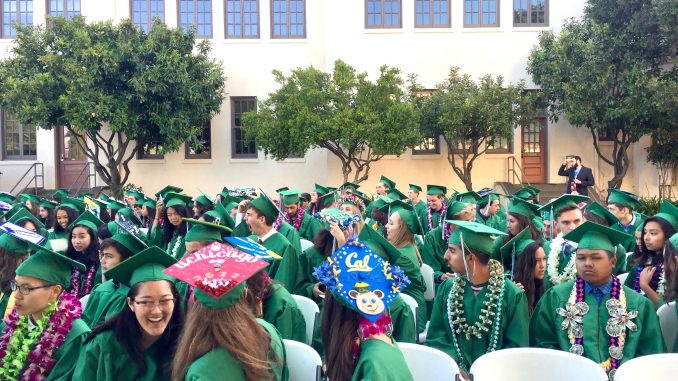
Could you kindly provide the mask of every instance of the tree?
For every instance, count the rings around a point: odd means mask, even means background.
[[[667,75],[660,81],[657,93],[657,104],[661,116],[659,125],[652,133],[652,143],[647,149],[647,159],[657,167],[659,178],[659,199],[666,198],[671,198],[671,183],[676,180],[678,172],[678,132],[678,78],[674,75]]]
[[[525,91],[524,83],[505,85],[501,76],[494,78],[489,75],[483,76],[477,84],[467,75],[461,75],[458,67],[452,67],[445,81],[437,86],[437,90],[421,102],[421,118],[422,132],[438,135],[442,135],[447,146],[448,160],[455,173],[464,183],[468,191],[473,190],[472,173],[474,161],[487,150],[488,145],[493,145],[499,139],[511,139],[514,129],[520,124],[527,123],[534,110],[535,95]]]
[[[590,0],[582,18],[569,20],[557,37],[549,32],[540,34],[538,45],[530,53],[527,69],[536,84],[540,86],[548,104],[551,119],[556,120],[563,114],[573,126],[590,129],[596,154],[614,169],[613,176],[608,182],[609,187],[619,188],[630,165],[627,149],[642,136],[653,131],[659,124],[657,106],[655,101],[656,81],[661,72],[661,66],[675,50],[675,26],[667,28],[657,9],[670,8],[664,0]],[[604,134],[612,138],[612,151],[608,154],[600,149],[599,134]]]
[[[49,19],[46,27],[19,27],[12,57],[0,62],[0,104],[23,121],[47,129],[60,125],[73,134],[86,155],[93,163],[97,173],[118,197],[130,175],[129,164],[137,152],[137,141],[152,140],[162,145],[164,152],[176,151],[183,143],[198,147],[201,126],[219,110],[223,99],[224,81],[221,65],[208,57],[209,45],[206,41],[196,45],[193,33],[169,28],[157,19],[148,35],[127,20],[115,26],[110,22],[86,23],[82,17],[69,20],[58,18]]]
[[[291,156],[303,156],[310,148],[326,148],[341,161],[344,181],[349,181],[349,176],[353,174],[352,182],[360,183],[368,178],[370,165],[387,154],[400,155],[419,140],[416,110],[406,99],[398,69],[385,66],[380,67],[380,76],[374,82],[368,81],[366,73],[356,73],[355,69],[338,59],[334,65],[333,74],[325,73],[313,67],[294,69],[287,78],[280,70],[272,71],[281,88],[269,94],[269,98],[259,103],[258,111],[245,113],[243,121],[247,137],[255,140],[265,153],[278,161]]]

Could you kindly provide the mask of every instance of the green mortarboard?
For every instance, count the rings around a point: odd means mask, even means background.
[[[422,189],[421,187],[415,184],[409,184],[409,188],[408,189],[416,192],[421,193]]]
[[[393,201],[389,198],[384,196],[378,195],[375,200],[370,203],[370,208],[375,208],[380,209],[386,205]]]
[[[124,208],[126,208],[126,205],[119,201],[111,198],[109,198],[109,200],[107,202],[107,208],[114,211],[118,211]]]
[[[78,193],[76,196],[76,198],[83,200],[86,196],[87,197],[93,198],[93,194],[90,192],[87,192],[83,193]]]
[[[144,198],[141,204],[144,206],[155,209],[156,207],[156,202],[154,199],[148,198],[147,198],[148,197]]]
[[[71,231],[76,226],[85,226],[92,230],[96,234],[98,227],[102,225],[104,221],[102,221],[89,211],[85,211],[74,221],[67,227]]]
[[[37,204],[36,205],[40,203],[40,198],[36,195],[34,195],[25,193],[20,195],[23,202],[24,201],[29,201],[33,204]]]
[[[60,206],[68,207],[72,209],[78,213],[81,213],[85,211],[85,203],[81,200],[74,198],[66,196],[62,196]]]
[[[183,189],[181,188],[170,185],[168,185],[159,191],[155,193],[156,198],[164,198],[167,193],[171,192],[175,193],[179,193],[183,191]]]
[[[352,189],[354,192],[358,190],[360,186],[357,184],[351,182],[347,182],[343,184],[339,187],[339,188],[343,190],[348,189]]]
[[[48,282],[61,285],[67,288],[70,284],[70,280],[73,266],[82,271],[86,270],[85,265],[53,251],[47,248],[26,241],[27,245],[35,252],[22,262],[16,270],[16,275],[33,277]]]
[[[659,212],[652,217],[662,218],[672,225],[674,229],[678,230],[678,208],[672,203],[668,200],[664,199],[661,204]]]
[[[364,226],[361,230],[358,236],[358,239],[367,243],[370,248],[383,259],[394,265],[402,253],[380,233],[368,226]]]
[[[388,187],[388,188],[392,189],[396,187],[396,183],[389,179],[383,175],[380,178],[379,183],[381,183]]]
[[[607,202],[608,204],[612,203],[621,205],[626,207],[631,210],[635,210],[642,206],[643,202],[634,194],[617,189],[610,188]]]
[[[131,257],[105,272],[106,278],[116,280],[130,288],[141,282],[164,280],[174,283],[176,279],[168,275],[163,272],[167,267],[177,262],[177,260],[156,246],[152,246]]]
[[[414,209],[411,205],[400,200],[396,200],[387,205],[380,209],[388,213],[390,209],[390,215],[397,212],[401,218],[412,234],[416,235],[421,234],[421,230],[419,221]]]
[[[170,191],[164,194],[163,199],[164,207],[167,208],[175,206],[186,206],[191,205],[192,199],[190,196]]]
[[[482,196],[482,200],[479,203],[479,205],[486,205],[491,203],[496,200],[498,201],[500,195],[495,193],[489,193],[484,196]]]
[[[286,186],[279,188],[274,191],[279,194],[282,192],[289,190],[290,188]]]
[[[454,216],[458,214],[466,208],[466,204],[462,202],[456,201],[452,201],[447,204],[447,208],[445,212],[445,219],[449,219],[450,220],[454,218]]]
[[[144,193],[137,189],[129,189],[124,192],[124,194],[127,196],[131,196],[135,198],[137,200],[143,199],[144,197]]]
[[[535,242],[535,241],[531,239],[530,230],[528,226],[500,248],[501,260],[502,264],[511,264],[511,269],[512,273],[515,269],[514,268],[515,258],[516,258],[523,254],[523,252],[527,246]]]
[[[564,194],[558,198],[540,207],[539,210],[540,212],[547,211],[552,213],[552,218],[555,219],[562,208],[573,206],[578,207],[580,203],[586,202],[590,199],[586,196],[568,194]]]
[[[448,220],[444,221],[457,226],[458,228],[452,231],[448,243],[462,246],[462,241],[467,248],[489,256],[492,256],[494,240],[491,236],[502,236],[508,234],[479,223],[468,221]]]
[[[39,231],[45,228],[44,224],[42,222],[26,209],[22,208],[17,211],[17,212],[12,214],[7,220],[12,223],[19,224],[20,221],[26,220],[30,220],[36,227]]]
[[[216,203],[215,209],[205,212],[205,214],[210,216],[214,218],[214,223],[227,227],[232,230],[235,226],[235,222],[232,218],[229,213],[229,206],[237,207],[237,203],[232,202],[226,206],[220,203]]]
[[[192,200],[196,203],[203,206],[211,206],[214,204],[212,200],[205,194],[204,193],[196,197]]]
[[[429,184],[428,186],[427,184],[427,195],[439,195],[445,197],[446,193],[447,193],[447,189],[445,186],[437,185],[433,185]]]
[[[508,212],[518,214],[525,217],[529,220],[533,219],[540,208],[537,204],[530,203],[516,196],[512,196],[510,202],[508,206]]]
[[[303,193],[299,190],[292,189],[288,189],[280,192],[280,195],[282,195],[282,204],[285,205],[289,205],[298,204],[300,201],[300,194]]]
[[[618,218],[612,213],[604,206],[594,201],[587,206],[588,212],[601,219],[606,222],[607,226],[611,226],[619,222]]]
[[[604,250],[614,254],[616,246],[633,238],[632,236],[616,230],[595,223],[590,221],[587,221],[563,237],[566,240],[578,243],[577,249]]]
[[[0,201],[5,202],[10,204],[14,203],[16,198],[11,194],[6,192],[0,192]]]
[[[318,195],[318,202],[320,202],[324,208],[329,207],[332,203],[337,201],[336,194],[337,193],[331,192],[328,193],[320,195]]]
[[[0,247],[4,248],[7,252],[21,256],[27,255],[29,248],[26,242],[14,237],[8,233],[0,232]]]
[[[674,233],[668,240],[671,245],[672,245],[674,249],[678,251],[678,233]]]
[[[55,192],[52,196],[52,198],[56,198],[69,197],[69,193],[67,189],[63,188],[57,188]]]
[[[315,185],[314,183],[314,192],[320,194],[325,194],[329,192],[328,188],[323,186],[316,183]]]
[[[117,234],[111,231],[112,236],[111,239],[117,242],[122,245],[132,253],[134,256],[148,247],[146,243],[132,233],[128,231],[120,225],[120,227],[116,230]]]
[[[98,205],[100,209],[104,209],[108,208],[108,203],[102,200],[94,198],[95,199],[91,199],[94,203]]]
[[[101,194],[100,192],[100,196],[99,198],[106,202],[107,202],[112,198],[109,195],[103,192]]]
[[[407,196],[397,189],[395,188],[390,188],[387,193],[387,197],[391,199],[392,200],[403,200],[407,199]]]
[[[222,242],[223,235],[230,230],[226,227],[218,224],[198,220],[190,218],[183,218],[183,221],[188,221],[191,225],[185,237],[185,242],[208,241],[215,241]]]
[[[260,196],[252,201],[252,205],[263,214],[268,217],[272,220],[276,220],[279,214],[279,210],[278,209],[265,193],[262,192]]]
[[[15,203],[10,209],[10,210],[5,213],[5,219],[8,220],[17,213],[22,210],[23,210],[31,214],[31,213],[23,203]]]
[[[477,204],[482,201],[482,197],[475,192],[473,191],[466,191],[468,192],[458,193],[455,197],[455,201],[460,201],[466,203],[470,203]]]
[[[537,196],[541,191],[537,188],[534,187],[530,185],[529,185],[522,188],[513,194],[511,195],[520,198],[524,200],[532,200],[536,202],[537,200]]]

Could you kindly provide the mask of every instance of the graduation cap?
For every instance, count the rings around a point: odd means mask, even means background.
[[[316,183],[315,185],[314,183],[314,192],[320,195],[321,194],[325,194],[329,192],[329,190],[327,187],[320,185]]]
[[[22,221],[26,220],[30,220],[36,227],[39,231],[45,228],[44,224],[42,222],[26,209],[22,208],[23,209],[19,209],[14,213],[7,220],[12,223],[18,224]]]
[[[638,209],[643,205],[643,201],[638,198],[635,194],[617,189],[613,188],[610,188],[607,202],[609,204],[618,204],[626,207],[632,210]]]
[[[251,204],[253,206],[258,210],[264,215],[268,217],[272,220],[276,220],[280,213],[279,209],[276,206],[266,194],[263,191],[260,196],[252,201]]]
[[[326,285],[328,290],[340,301],[346,306],[358,312],[370,321],[375,322],[387,309],[399,293],[409,285],[410,281],[400,268],[384,261],[377,255],[364,243],[358,240],[351,240],[335,252],[315,270],[313,275],[322,283]]]
[[[422,192],[422,188],[419,186],[415,184],[408,184],[408,189],[418,193],[420,193]]]
[[[206,241],[221,241],[224,233],[232,230],[225,226],[219,225],[219,224],[202,221],[191,218],[183,218],[182,220],[190,223],[191,224],[189,229],[185,236],[185,242]]]
[[[632,236],[590,221],[587,221],[563,237],[566,240],[578,243],[577,249],[604,250],[614,254],[616,251],[616,246],[633,238]]]
[[[510,264],[511,274],[511,278],[512,280],[515,269],[515,264],[516,258],[523,254],[524,250],[531,244],[535,242],[532,238],[531,240],[530,229],[528,226],[500,248],[501,263],[506,264]]]
[[[210,206],[214,205],[214,202],[208,195],[201,191],[201,194],[196,197],[192,200],[196,203],[203,206]]]
[[[81,200],[74,198],[66,196],[62,196],[60,206],[67,207],[74,210],[75,211],[79,214],[85,211],[85,203]]]
[[[388,214],[389,218],[393,213],[398,213],[401,219],[405,224],[413,235],[418,235],[422,234],[422,228],[420,222],[412,205],[399,200],[396,200],[387,205],[384,206],[380,209]]]
[[[379,180],[378,182],[383,184],[389,188],[392,189],[396,187],[396,183],[388,178],[386,176],[382,175]]]
[[[159,191],[155,193],[156,198],[160,199],[160,198],[164,199],[166,194],[170,192],[177,193],[179,193],[183,191],[183,189],[175,186],[169,185]]]
[[[662,218],[663,219],[673,226],[674,229],[678,230],[678,207],[677,207],[667,199],[664,199],[661,204],[659,212],[652,217]]]
[[[452,201],[447,204],[447,205],[445,213],[445,219],[446,219],[450,220],[454,218],[454,216],[458,214],[468,207],[465,203],[457,201]]]
[[[286,186],[279,188],[274,191],[279,194],[282,192],[289,190],[290,188]]]
[[[342,191],[350,190],[349,189],[353,191],[353,192],[357,192],[360,186],[357,184],[350,182],[346,182],[339,187]]]
[[[5,202],[11,204],[15,202],[16,198],[12,194],[5,192],[0,192],[0,201]]]
[[[53,199],[60,199],[64,197],[69,197],[70,195],[68,190],[64,188],[58,188],[54,191],[56,192],[51,196]]]
[[[45,237],[38,233],[31,231],[13,223],[13,222],[8,221],[0,224],[0,232],[4,233],[23,242],[27,241],[32,242],[39,245],[45,241]]]
[[[16,270],[16,275],[31,277],[66,287],[70,286],[70,280],[73,266],[81,271],[86,271],[85,265],[42,246],[33,243],[29,241],[25,241],[29,248],[35,252],[19,265]]]
[[[24,193],[20,195],[22,201],[29,201],[33,204],[37,204],[36,205],[40,203],[40,198],[36,195],[29,194],[25,193]]]
[[[146,208],[151,208],[155,209],[156,207],[156,201],[153,199],[146,197],[141,201],[141,205],[144,206],[148,207]]]
[[[103,225],[103,221],[102,221],[89,211],[85,211],[74,221],[67,227],[71,232],[74,227],[79,226],[84,226],[90,229],[96,233],[99,226]]]
[[[326,208],[318,212],[316,212],[313,217],[322,221],[328,224],[336,223],[341,229],[345,229],[353,225],[359,221],[360,217],[359,215],[351,215],[339,209],[335,208]]]
[[[144,197],[143,191],[142,193],[141,190],[135,188],[131,188],[124,191],[124,195],[133,197],[137,200],[143,199]]]
[[[28,244],[24,241],[15,237],[10,234],[3,231],[4,232],[0,232],[0,245],[7,253],[16,255],[23,256],[27,254],[29,249]]]
[[[529,219],[527,220],[532,220],[540,209],[540,206],[536,204],[530,203],[518,197],[512,196],[509,203],[508,208],[509,213],[514,213],[523,216]]]
[[[369,244],[372,250],[377,250],[376,254],[390,263],[396,263],[402,253],[380,233],[368,226],[364,226],[361,230],[358,236],[358,239]]]
[[[122,225],[116,222],[112,222],[117,225],[117,229],[114,232],[110,230],[110,225],[107,225],[110,231],[112,235],[111,239],[117,242],[123,246],[127,249],[134,255],[142,251],[149,246],[135,234],[129,231]]]
[[[303,193],[299,190],[293,189],[288,189],[281,192],[279,193],[282,197],[282,205],[289,205],[298,204],[300,201],[300,194]]]
[[[466,191],[468,192],[458,193],[455,197],[456,201],[461,201],[459,202],[478,204],[481,200],[482,202],[482,197],[475,192],[473,191]]]
[[[674,233],[668,240],[671,245],[672,245],[675,250],[678,250],[678,233]]]
[[[45,199],[41,199],[39,206],[46,209],[55,209],[58,205],[58,203],[50,200]]]
[[[227,227],[229,232],[232,232],[232,229],[235,228],[235,222],[230,215],[229,210],[238,205],[234,203],[231,203],[226,206],[220,203],[216,203],[215,208],[204,213],[214,218],[213,223],[220,225],[223,227]]]
[[[118,211],[124,208],[126,208],[126,205],[123,203],[117,200],[110,198],[109,199],[107,202],[107,208],[114,211]]]
[[[586,208],[589,213],[599,218],[606,222],[607,226],[611,226],[619,222],[619,219],[604,206],[594,201],[593,201]]]
[[[347,204],[353,205],[357,207],[361,213],[365,210],[366,206],[369,202],[368,200],[361,196],[353,193],[349,193],[342,196],[340,201],[342,205]]]
[[[387,197],[391,199],[392,200],[403,200],[407,199],[407,196],[397,189],[395,188],[390,188],[387,193]]]
[[[266,267],[269,263],[222,243],[215,242],[189,255],[166,269],[165,273],[183,281],[194,287],[195,299],[209,309],[222,309],[227,308],[237,303],[243,295],[246,280]]]
[[[589,197],[580,195],[564,194],[556,199],[540,207],[539,210],[541,212],[546,211],[550,212],[554,219],[558,214],[560,210],[566,207],[579,207],[579,203],[584,203],[588,201]]]
[[[428,185],[427,186],[427,195],[439,195],[445,197],[447,192],[447,187],[440,185],[434,185],[430,184]]]
[[[163,201],[165,208],[176,206],[187,206],[191,204],[192,200],[190,196],[170,191],[170,192],[165,193],[163,197]]]
[[[111,198],[108,194],[102,192],[100,195],[100,200],[101,198],[104,202],[108,202]]]
[[[122,262],[104,273],[107,279],[113,279],[130,288],[141,282],[164,280],[174,283],[175,279],[164,272],[165,269],[178,261],[157,246],[151,246]]]
[[[452,220],[446,220],[445,222],[455,225],[457,229],[453,230],[447,243],[461,246],[463,251],[464,246],[474,251],[490,256],[492,255],[494,241],[493,236],[503,236],[508,234],[492,228],[480,223],[470,221]]]
[[[537,188],[530,185],[527,185],[511,195],[515,196],[513,197],[517,197],[527,201],[530,200],[537,202],[538,200],[538,195],[541,191]]]
[[[262,260],[270,262],[282,259],[282,257],[273,251],[268,249],[262,245],[248,237],[227,237],[223,239],[233,246],[244,252],[248,254],[256,257]]]

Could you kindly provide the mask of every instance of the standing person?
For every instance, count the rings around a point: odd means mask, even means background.
[[[237,259],[232,256],[233,249],[217,243],[214,249],[210,249],[215,258],[202,258],[193,254],[180,262],[164,271],[194,286],[194,294],[186,323],[182,331],[172,369],[172,381],[194,380],[209,381],[227,380],[240,381],[286,381],[288,376],[285,365],[285,355],[283,342],[275,328],[267,322],[255,318],[245,299],[246,294],[245,281],[254,274],[267,266],[266,262],[244,253],[237,253]],[[206,272],[210,272],[210,278],[205,278]]]
[[[585,196],[588,196],[588,186],[595,186],[595,183],[591,168],[583,167],[581,157],[574,155],[568,155],[559,169],[558,175],[568,177],[566,189],[566,194],[577,194]]]
[[[418,216],[423,230],[422,234],[426,234],[428,231],[432,230],[441,225],[445,215],[445,210],[447,207],[447,203],[445,197],[447,190],[446,186],[434,185],[427,185],[427,201],[428,207]]]
[[[616,189],[611,189],[607,201],[607,208],[614,216],[618,220],[609,225],[612,229],[623,232],[627,234],[632,234],[640,226],[644,224],[645,216],[635,211],[644,204],[636,195]],[[623,244],[627,252],[633,252],[635,248],[635,240],[631,239]]]
[[[583,356],[599,364],[608,373],[610,381],[614,379],[614,373],[621,364],[634,358],[664,352],[661,332],[655,309],[649,300],[625,286],[611,273],[617,259],[614,254],[615,246],[628,239],[628,235],[591,222],[586,222],[565,236],[567,240],[578,244],[576,251],[577,276],[551,288],[538,303],[530,323],[531,345],[542,348],[557,349]]]
[[[82,310],[79,300],[64,290],[69,284],[72,267],[84,272],[85,266],[78,262],[43,247],[26,242],[35,252],[16,269],[16,277],[11,287],[14,292],[15,307],[8,319],[2,323],[3,333],[0,343],[0,380],[72,380],[76,362],[81,351],[83,341],[89,332],[89,328],[80,318]]]
[[[119,282],[128,288],[125,306],[122,310],[95,327],[87,339],[75,369],[73,380],[136,381],[169,380],[170,376],[169,368],[172,363],[183,320],[181,309],[177,305],[178,295],[174,284],[176,280],[162,271],[177,261],[157,247],[150,247],[106,272],[106,276]]]
[[[298,232],[300,239],[305,239],[312,242],[322,225],[318,220],[307,214],[305,209],[300,205],[301,201],[300,197],[301,191],[295,190],[287,190],[281,192],[282,198],[282,203],[284,208],[283,219],[293,227]]]
[[[537,303],[545,291],[544,281],[546,266],[546,254],[540,242],[532,240],[530,236],[530,230],[526,228],[501,247],[502,263],[512,263],[511,280],[524,291],[527,298],[528,306],[528,311],[531,316]]]
[[[426,202],[425,202],[419,198],[422,191],[421,187],[415,184],[410,184],[407,193],[407,197],[410,203],[413,207],[417,216],[424,212],[426,208]]]
[[[329,259],[316,269],[314,274],[319,281],[326,285],[325,302],[321,323],[321,333],[327,368],[328,379],[335,381],[377,380],[384,381],[408,381],[413,380],[402,353],[390,335],[391,319],[384,313],[399,291],[407,287],[409,281],[399,268],[385,262],[360,241],[352,239],[335,252]]]
[[[377,197],[378,196],[386,196],[390,189],[394,189],[396,187],[396,183],[389,179],[387,177],[382,175],[377,183],[375,189]]]

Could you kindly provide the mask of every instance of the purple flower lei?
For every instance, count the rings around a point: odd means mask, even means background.
[[[303,218],[305,214],[305,210],[303,208],[299,208],[295,220],[293,224],[295,230],[299,231]],[[286,219],[288,223],[292,223],[291,218],[286,212],[285,215],[285,219]]]
[[[28,355],[25,367],[21,376],[20,380],[25,381],[40,381],[45,380],[56,362],[54,356],[54,352],[62,345],[71,329],[74,321],[80,317],[82,313],[82,308],[79,300],[69,293],[62,293],[58,302],[56,310],[49,318],[48,323],[41,334],[37,344]],[[7,327],[5,335],[0,338],[0,359],[5,359],[7,347],[20,319],[28,319],[28,316],[20,317],[15,308],[5,322]]]
[[[96,271],[96,266],[92,266],[87,270],[84,282],[84,288],[80,294],[80,280],[79,278],[80,274],[80,270],[74,267],[72,271],[70,283],[71,287],[71,294],[78,298],[82,297],[90,293],[93,287],[93,281]]]
[[[434,228],[432,221],[432,208],[428,206],[428,222],[429,230],[433,230]],[[447,206],[445,202],[443,202],[440,211],[439,210],[440,214],[438,225],[444,217],[443,217],[447,208]]]

